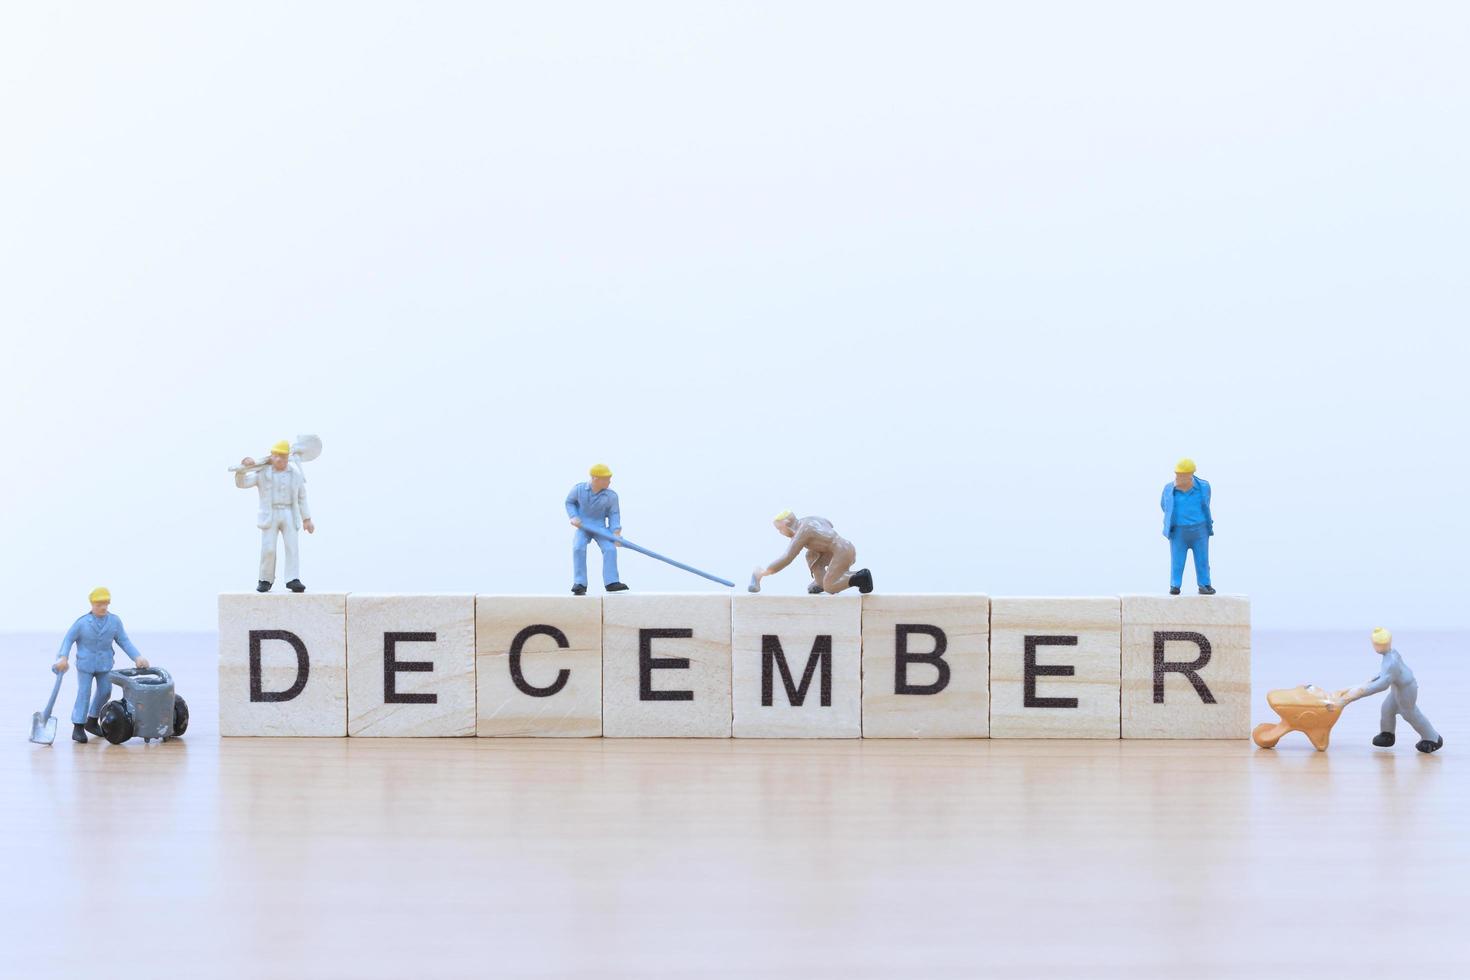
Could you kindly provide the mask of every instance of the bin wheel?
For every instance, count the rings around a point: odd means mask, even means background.
[[[187,704],[183,698],[176,695],[174,701],[173,724],[173,737],[181,736],[187,730],[189,719],[189,710]]]
[[[125,702],[114,700],[105,704],[98,717],[98,724],[104,737],[112,744],[120,744],[132,738],[135,733],[133,720]]]

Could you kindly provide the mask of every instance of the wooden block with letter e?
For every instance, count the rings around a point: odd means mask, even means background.
[[[477,734],[481,736],[536,736],[595,737],[602,734],[602,600],[594,596],[478,596],[476,607]]]
[[[291,594],[227,593],[219,595],[218,679],[219,683],[219,727],[221,736],[345,736],[347,732],[347,676],[345,594]]]
[[[475,734],[475,597],[471,595],[381,595],[353,593],[347,598],[348,696],[348,735],[386,737],[467,736]]]
[[[727,595],[671,595],[618,593],[603,598],[603,734],[608,737],[729,737],[731,733],[731,598]]]
[[[872,594],[861,597],[862,687],[862,735],[868,738],[954,738],[985,737],[988,733],[989,599],[982,595],[916,595]]]
[[[990,732],[992,738],[1114,738],[1120,738],[1120,667],[1121,627],[1120,600],[1115,597],[998,597],[992,600],[990,624]]]
[[[1124,738],[1247,738],[1250,733],[1250,608],[1245,596],[1122,596],[1122,734]]]
[[[733,674],[734,737],[791,738],[855,738],[861,736],[861,595],[827,595],[789,596],[737,595],[733,600]]]

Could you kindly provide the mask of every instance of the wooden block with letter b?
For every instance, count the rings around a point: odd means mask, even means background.
[[[603,598],[603,734],[608,737],[731,737],[731,598],[727,595],[671,595],[619,593]]]
[[[985,737],[989,732],[988,706],[989,644],[988,637],[989,599],[982,595],[916,595],[872,594],[862,597],[862,735],[868,738],[958,738]]]
[[[347,597],[348,690],[348,734],[352,736],[407,737],[449,737],[475,734],[475,597],[471,595],[381,595],[353,593]]]
[[[855,738],[861,736],[861,641],[862,597],[858,595],[827,595],[789,596],[737,595],[733,600],[733,734],[737,737],[789,738]]]
[[[1114,738],[1120,738],[1120,658],[1121,636],[1120,600],[1115,597],[998,597],[992,600],[990,626],[990,722],[992,738]]]
[[[596,737],[602,734],[602,600],[594,596],[487,596],[477,597],[476,661],[478,718],[477,735],[484,736]]]
[[[345,594],[290,594],[226,593],[219,595],[218,679],[219,683],[219,727],[221,736],[313,736],[344,737],[347,733],[347,675]]]
[[[1250,608],[1245,596],[1122,596],[1122,734],[1124,738],[1247,738],[1250,733]]]

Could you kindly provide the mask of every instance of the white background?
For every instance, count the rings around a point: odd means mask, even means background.
[[[1163,589],[1169,561],[1157,501],[1177,456],[1192,454],[1215,489],[1215,584],[1251,595],[1260,627],[1466,627],[1466,449],[1470,195],[1470,16],[1463,4],[844,4],[706,5],[42,4],[9,7],[0,26],[0,392],[6,460],[0,628],[63,631],[101,582],[133,631],[212,628],[216,592],[254,587],[256,493],[236,490],[224,467],[296,432],[319,432],[326,450],[307,470],[318,534],[303,538],[303,578],[311,590],[564,592],[570,580],[564,494],[594,460],[612,465],[629,538],[740,582],[782,549],[768,519],[785,506],[832,518],[885,590],[1077,595]],[[637,590],[705,590],[706,582],[627,553],[622,577]],[[770,591],[801,591],[800,566],[768,582]]]

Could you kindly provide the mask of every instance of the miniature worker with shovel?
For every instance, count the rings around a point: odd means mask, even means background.
[[[849,572],[856,559],[856,550],[851,542],[837,534],[830,521],[820,517],[797,518],[791,510],[784,510],[772,521],[779,533],[792,540],[785,553],[767,567],[754,570],[748,588],[749,593],[760,592],[760,580],[785,568],[805,549],[807,563],[813,579],[806,590],[812,594],[835,594],[854,585],[865,595],[873,590],[872,574],[867,568]]]
[[[315,459],[321,450],[321,441],[315,436],[299,436],[295,446],[283,440],[272,445],[268,461],[258,463],[251,457],[243,458],[239,467],[234,467],[236,487],[242,488],[257,487],[259,494],[258,527],[262,532],[257,592],[265,593],[271,589],[276,575],[276,547],[278,535],[284,539],[287,588],[296,594],[306,591],[299,577],[298,531],[303,526],[308,533],[314,533],[314,525],[308,508],[304,475],[297,462]]]
[[[78,690],[71,718],[73,725],[72,740],[81,743],[87,742],[87,732],[98,735],[103,734],[97,722],[99,713],[109,697],[112,685],[109,676],[114,664],[114,643],[123,649],[139,669],[150,666],[130,640],[119,617],[109,612],[110,594],[106,588],[98,587],[90,593],[91,612],[83,615],[71,626],[63,640],[53,671],[59,675],[65,673],[69,666],[68,657],[73,644],[77,646]]]
[[[1413,674],[1392,644],[1392,635],[1388,630],[1380,627],[1374,630],[1371,637],[1374,649],[1382,658],[1380,671],[1374,679],[1361,686],[1339,692],[1345,704],[1382,691],[1389,691],[1381,707],[1380,734],[1373,738],[1372,744],[1379,747],[1392,747],[1396,740],[1395,732],[1397,717],[1402,716],[1421,737],[1415,748],[1424,753],[1433,753],[1443,746],[1443,739],[1417,706],[1418,685]]]
[[[590,480],[576,484],[566,496],[565,507],[570,523],[575,528],[573,546],[573,585],[571,590],[574,595],[586,595],[588,579],[586,551],[589,543],[595,540],[601,551],[604,588],[605,592],[624,592],[629,588],[619,580],[617,560],[617,539],[622,533],[618,496],[610,487],[612,472],[605,464],[598,463],[589,469]]]

